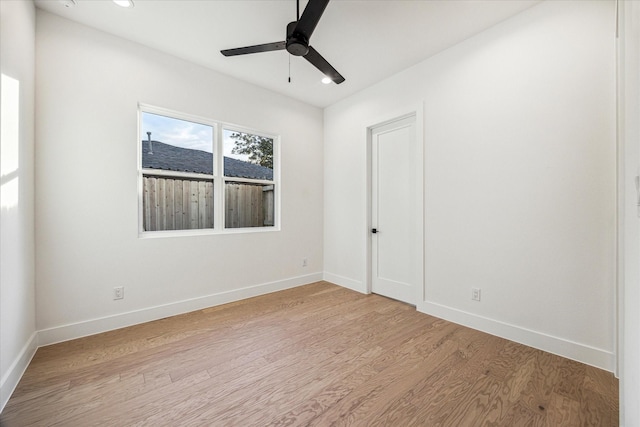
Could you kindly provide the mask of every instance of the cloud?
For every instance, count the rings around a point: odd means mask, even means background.
[[[200,150],[210,152],[213,150],[213,129],[211,126],[167,117],[146,112],[142,113],[141,139],[148,139],[147,132],[152,132],[151,136],[152,140],[161,142],[183,148]]]

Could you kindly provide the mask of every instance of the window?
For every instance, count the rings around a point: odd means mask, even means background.
[[[140,107],[139,169],[140,189],[140,229],[141,233],[193,230],[216,232],[233,229],[275,229],[277,224],[277,184],[275,171],[277,146],[277,137],[254,131],[151,107]]]

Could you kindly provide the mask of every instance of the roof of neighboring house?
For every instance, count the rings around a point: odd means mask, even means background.
[[[209,174],[213,174],[213,154],[206,151],[182,148],[174,146],[157,141],[152,141],[152,153],[150,153],[149,141],[143,139],[142,144],[142,168],[169,170],[183,172]],[[224,166],[225,176],[252,179],[273,180],[273,173],[272,169],[258,165],[224,156]]]

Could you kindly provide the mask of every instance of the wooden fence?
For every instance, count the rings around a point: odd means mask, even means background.
[[[273,186],[269,186],[232,182],[225,183],[225,228],[274,226],[273,215]]]
[[[205,179],[182,179],[171,177],[144,175],[143,180],[143,226],[145,231],[198,229],[213,228],[214,222],[214,199],[213,182]],[[272,185],[267,186],[263,185],[238,182],[228,182],[225,186],[225,228],[274,226],[274,190]]]

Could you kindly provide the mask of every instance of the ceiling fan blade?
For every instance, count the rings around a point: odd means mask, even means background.
[[[308,41],[315,29],[329,1],[330,0],[309,0],[307,5],[294,30],[294,33],[302,34]]]
[[[303,57],[308,61],[334,82],[334,83],[339,84],[345,81],[345,78],[322,57],[313,47],[309,46],[309,52]]]
[[[283,50],[286,48],[286,44],[285,40],[280,42],[277,42],[258,45],[237,48],[222,50],[221,53],[225,56],[233,56],[249,54],[272,51]]]

